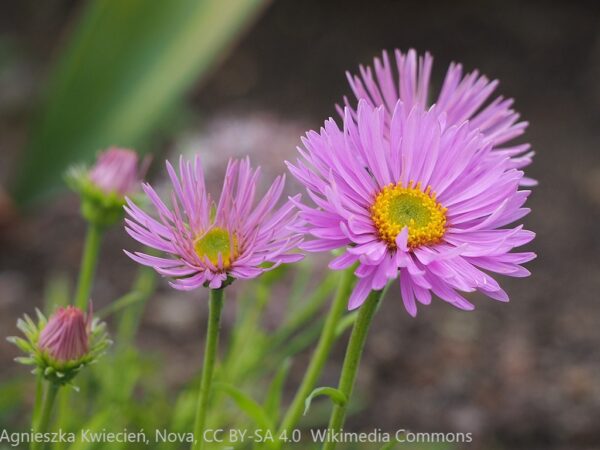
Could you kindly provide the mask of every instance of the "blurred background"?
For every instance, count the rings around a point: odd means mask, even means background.
[[[97,151],[110,145],[130,146],[155,155],[149,178],[159,184],[164,181],[163,160],[183,153],[201,152],[214,189],[222,176],[227,158],[247,154],[264,168],[265,180],[285,170],[283,160],[293,158],[301,135],[336,114],[334,106],[349,90],[343,73],[369,63],[383,49],[430,51],[435,57],[433,84],[439,87],[448,64],[454,60],[501,81],[497,93],[516,99],[515,107],[531,125],[524,138],[538,154],[527,173],[540,181],[528,203],[533,210],[524,223],[539,236],[530,246],[539,258],[528,265],[532,278],[502,280],[513,301],[508,305],[474,297],[477,308],[473,313],[458,312],[440,300],[421,310],[415,320],[406,315],[397,290],[391,290],[376,318],[359,376],[359,400],[346,429],[473,432],[473,449],[600,449],[600,296],[600,126],[600,5],[595,2],[461,1],[299,1],[219,0],[129,1],[0,1],[0,336],[16,334],[15,319],[43,303],[49,292],[67,289],[77,272],[85,228],[78,214],[78,199],[62,188],[61,177],[68,164],[91,161]],[[181,293],[170,290],[162,279],[146,306],[137,340],[142,352],[163,361],[160,381],[168,392],[176,392],[198,371],[206,308],[204,293]],[[93,296],[100,309],[128,290],[138,269],[120,250],[136,246],[120,228],[108,232]],[[0,340],[0,426],[19,427],[26,423],[31,384],[26,369],[11,362],[18,353],[7,343]],[[260,323],[267,330],[274,329],[286,314],[283,300],[290,292],[279,286]],[[340,340],[319,384],[336,384],[346,338]],[[300,380],[310,351],[303,348],[295,354],[284,400]],[[226,305],[224,337],[233,326],[238,306],[234,300]],[[234,284],[232,298],[243,289]],[[290,181],[290,193],[299,188]],[[317,266],[324,260],[310,257]]]

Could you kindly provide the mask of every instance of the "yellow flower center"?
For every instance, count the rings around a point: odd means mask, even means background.
[[[441,240],[445,232],[446,224],[446,210],[437,200],[429,185],[423,192],[420,183],[411,182],[406,187],[402,187],[402,183],[386,185],[377,195],[374,204],[370,207],[371,216],[380,238],[386,242],[389,248],[396,248],[396,238],[404,227],[408,227],[408,247],[412,249],[424,245],[436,244]]]
[[[194,248],[198,256],[202,258],[208,258],[212,264],[217,265],[219,253],[221,255],[224,267],[229,267],[233,258],[237,257],[238,247],[237,237],[233,234],[231,234],[226,230],[219,227],[215,227],[198,237],[194,242]]]

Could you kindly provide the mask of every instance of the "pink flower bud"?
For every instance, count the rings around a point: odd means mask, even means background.
[[[98,156],[96,163],[90,170],[89,175],[91,182],[106,193],[116,193],[123,196],[129,194],[135,190],[145,171],[146,167],[145,163],[138,167],[139,158],[137,153],[132,150],[117,148],[110,148]]]
[[[78,308],[71,306],[64,308],[59,308],[50,318],[40,334],[38,347],[51,357],[60,362],[65,362],[77,360],[88,353],[88,342],[90,327],[89,319],[91,318],[91,314],[86,315]]]

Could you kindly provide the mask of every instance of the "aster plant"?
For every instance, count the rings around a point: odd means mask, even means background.
[[[306,232],[315,237],[301,245],[304,250],[315,252],[341,249],[342,253],[330,262],[330,269],[339,270],[356,265],[355,274],[358,280],[348,301],[348,309],[361,308],[350,338],[338,389],[338,399],[328,425],[331,431],[340,431],[344,422],[347,402],[350,398],[367,332],[384,288],[390,280],[399,280],[403,304],[410,315],[417,315],[417,304],[429,305],[434,295],[460,309],[471,310],[475,307],[462,293],[478,291],[495,300],[508,301],[508,295],[489,273],[520,277],[530,274],[520,265],[536,257],[532,252],[510,252],[534,239],[534,233],[512,224],[530,212],[524,205],[530,191],[518,190],[524,176],[508,155],[494,149],[494,144],[471,122],[451,123],[447,114],[434,106],[425,111],[420,104],[406,106],[403,101],[397,101],[389,117],[385,106],[375,106],[361,99],[355,114],[350,108],[345,108],[342,129],[330,118],[319,132],[309,132],[303,140],[304,148],[298,148],[302,158],[288,168],[304,184],[315,206],[299,205]],[[325,449],[334,448],[335,442],[325,443]]]
[[[216,358],[220,320],[225,287],[237,279],[253,279],[283,263],[297,262],[303,256],[295,251],[303,236],[295,231],[298,213],[292,201],[299,202],[299,195],[288,201],[278,208],[276,206],[284,188],[285,176],[277,177],[264,196],[255,203],[259,169],[252,169],[249,159],[230,161],[227,166],[221,194],[218,203],[214,203],[206,189],[203,171],[199,156],[188,162],[181,157],[179,163],[179,174],[168,161],[166,165],[172,186],[171,202],[169,208],[149,184],[144,184],[143,189],[154,207],[156,218],[143,211],[134,201],[128,199],[125,209],[127,213],[126,230],[138,242],[164,253],[166,257],[149,255],[145,253],[125,251],[134,261],[153,268],[160,274],[170,279],[169,283],[175,289],[187,291],[204,287],[209,288],[209,314],[204,356],[194,429],[196,438],[194,449],[203,448],[203,435]]]

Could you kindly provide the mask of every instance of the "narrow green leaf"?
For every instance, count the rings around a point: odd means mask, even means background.
[[[269,416],[275,424],[279,418],[280,413],[281,399],[285,382],[291,365],[291,360],[288,358],[283,362],[277,371],[270,385],[266,398],[264,407],[268,416]]]
[[[145,296],[141,293],[137,291],[131,291],[116,300],[100,310],[96,312],[95,316],[103,320],[107,318],[111,315],[120,311],[132,305],[145,300]]]
[[[305,404],[304,415],[308,412],[312,401],[315,397],[324,395],[329,397],[336,405],[342,406],[347,403],[347,399],[344,393],[339,390],[335,388],[329,387],[318,387],[313,390],[305,400]]]
[[[274,425],[264,408],[249,396],[234,386],[227,383],[219,382],[214,384],[214,390],[226,393],[244,413],[254,421],[258,427],[264,430],[274,430]]]
[[[341,319],[337,325],[335,332],[336,337],[340,337],[345,331],[353,325],[356,320],[359,311],[354,311],[348,314],[347,314]]]
[[[159,1],[135,0],[93,0],[88,3],[51,76],[41,110],[37,116],[14,189],[16,200],[22,204],[30,203],[56,185],[69,164],[90,159],[95,152],[112,145],[140,148],[165,121],[168,113],[176,107],[186,91],[222,59],[238,35],[266,4],[268,0],[181,0]]]

